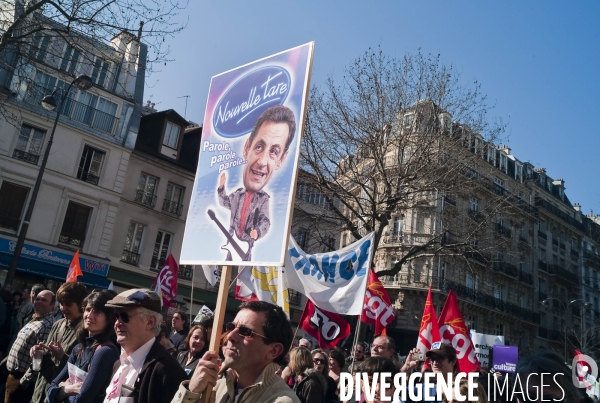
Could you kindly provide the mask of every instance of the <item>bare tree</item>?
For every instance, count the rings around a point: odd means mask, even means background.
[[[348,239],[342,238],[342,246],[374,230],[376,250],[392,243],[401,244],[399,256],[392,266],[379,271],[379,275],[395,275],[407,262],[425,257],[440,255],[465,261],[479,260],[484,263],[497,265],[502,271],[515,269],[504,263],[510,254],[515,254],[514,261],[525,258],[531,246],[511,247],[511,232],[530,224],[524,231],[533,231],[530,191],[526,185],[526,171],[522,171],[513,192],[508,192],[501,183],[494,183],[494,172],[500,170],[508,174],[505,157],[509,154],[494,145],[503,135],[505,127],[501,121],[493,121],[487,116],[492,108],[477,81],[466,85],[455,67],[443,64],[439,55],[410,54],[398,59],[387,56],[380,50],[369,50],[347,67],[340,86],[332,78],[321,88],[312,88],[301,156],[302,167],[314,176],[316,185],[330,203],[331,208],[327,210],[332,220],[339,220]],[[402,223],[411,227],[398,230],[394,221],[399,216]]]
[[[11,82],[1,82],[5,95],[0,97],[0,114],[7,120],[14,123],[17,118],[14,109],[4,107],[7,97],[17,92],[23,81],[31,80],[32,63],[40,63],[72,73],[69,69],[71,60],[77,59],[77,63],[90,76],[94,70],[97,77],[121,74],[122,68],[107,69],[97,56],[104,54],[107,63],[111,63],[110,41],[119,35],[129,32],[128,41],[121,41],[122,49],[115,49],[124,53],[129,42],[142,41],[147,49],[142,73],[147,74],[158,70],[159,66],[169,61],[169,48],[168,41],[184,28],[186,23],[179,14],[187,5],[187,0],[30,0],[0,0],[0,74],[1,79],[10,74]],[[132,53],[134,58],[140,54]],[[129,60],[133,65],[136,60]],[[121,60],[113,60],[120,64]]]

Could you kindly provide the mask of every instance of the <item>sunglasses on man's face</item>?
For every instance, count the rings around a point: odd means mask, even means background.
[[[224,326],[227,332],[231,332],[236,329],[237,329],[239,334],[244,337],[251,337],[254,335],[262,337],[263,339],[267,340],[269,339],[265,336],[259,334],[247,327],[242,325],[237,326],[233,323],[228,323]]]
[[[323,359],[316,358],[312,360],[315,365],[323,365],[325,364],[325,360]]]
[[[124,311],[122,312],[116,312],[112,314],[112,318],[115,323],[118,319],[119,320],[123,323],[128,324],[131,318],[132,317],[136,315],[129,315],[128,312]]]

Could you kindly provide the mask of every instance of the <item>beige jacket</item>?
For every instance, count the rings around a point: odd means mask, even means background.
[[[275,373],[279,367],[276,363],[272,363],[266,366],[253,385],[239,391],[239,397],[236,403],[300,403],[298,398],[290,387]],[[234,403],[235,393],[235,375],[232,370],[228,370],[225,376],[218,380],[214,389],[212,402],[221,403]],[[182,382],[171,403],[193,403],[200,402],[200,394],[189,391],[187,388],[189,381]]]

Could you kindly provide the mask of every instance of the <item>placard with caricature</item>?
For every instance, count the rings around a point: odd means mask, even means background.
[[[259,60],[212,77],[203,126],[198,166],[187,219],[180,261],[184,264],[253,265],[283,265],[293,205],[293,193],[299,157],[300,138],[304,122],[305,110],[314,46],[312,42]]]

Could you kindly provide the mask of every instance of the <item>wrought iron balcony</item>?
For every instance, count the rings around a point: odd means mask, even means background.
[[[140,254],[127,250],[123,250],[123,252],[121,260],[122,262],[137,266],[139,263]]]
[[[79,179],[86,182],[94,185],[98,185],[99,181],[99,177],[84,171],[80,168],[79,168],[77,176],[77,179]]]
[[[473,250],[465,252],[465,257],[471,259],[475,260],[481,263],[486,264],[488,263],[488,259],[480,252],[475,250]]]
[[[585,250],[584,249],[583,258],[591,262],[593,262],[597,264],[600,264],[600,256],[597,255],[589,251]]]
[[[191,265],[179,265],[178,276],[179,279],[189,280],[191,281],[193,277],[193,266]]]
[[[511,230],[505,227],[504,226],[504,225],[500,223],[496,223],[495,226],[496,231],[502,235],[508,238],[511,238]]]
[[[118,124],[119,118],[83,103],[73,100],[69,95],[62,106],[61,116],[63,116],[101,131],[113,135]],[[54,89],[53,87],[47,87],[34,83],[29,83],[27,92],[24,98],[25,102],[35,106],[40,106],[43,97],[52,93]]]
[[[394,287],[403,287],[420,288],[427,289],[431,284],[433,288],[438,289],[440,288],[439,278],[435,275],[425,274],[419,273],[418,275],[413,269],[408,272],[399,273],[393,276],[383,276],[379,279],[384,285]]]
[[[13,158],[29,163],[35,165],[37,165],[39,160],[39,155],[31,153],[26,152],[18,149],[13,150]]]
[[[405,236],[401,233],[392,233],[394,234],[389,234],[384,236],[383,239],[383,243],[386,244],[397,244],[401,243],[406,242]]]
[[[8,229],[9,230],[14,231],[16,232],[19,226],[20,220],[19,218],[4,216],[0,215],[0,228]]]
[[[182,214],[183,205],[167,199],[164,199],[162,209],[163,211],[179,216]]]
[[[528,284],[533,285],[534,283],[533,275],[529,273],[520,272],[519,277],[520,281],[521,281]]]
[[[153,193],[149,192],[145,192],[141,190],[137,190],[139,191],[136,191],[136,195],[134,201],[141,204],[149,207],[154,208],[156,203],[156,197]]]
[[[441,290],[447,292],[452,289],[456,293],[458,297],[513,316],[532,323],[539,324],[539,314],[529,309],[521,307],[515,304],[504,301],[493,296],[467,287],[464,285],[448,280],[443,280]]]
[[[493,262],[493,266],[492,264],[494,270],[500,271],[507,275],[512,277],[517,278],[519,274],[517,267],[514,265],[506,262],[500,261],[496,261],[498,262]]]
[[[551,264],[553,265],[548,265],[548,274],[555,275],[563,279],[576,285],[579,284],[579,277],[577,273],[571,272],[556,264]]]
[[[81,248],[83,244],[83,240],[79,236],[75,236],[67,234],[61,234],[58,241],[63,244],[73,246],[80,248]]]

